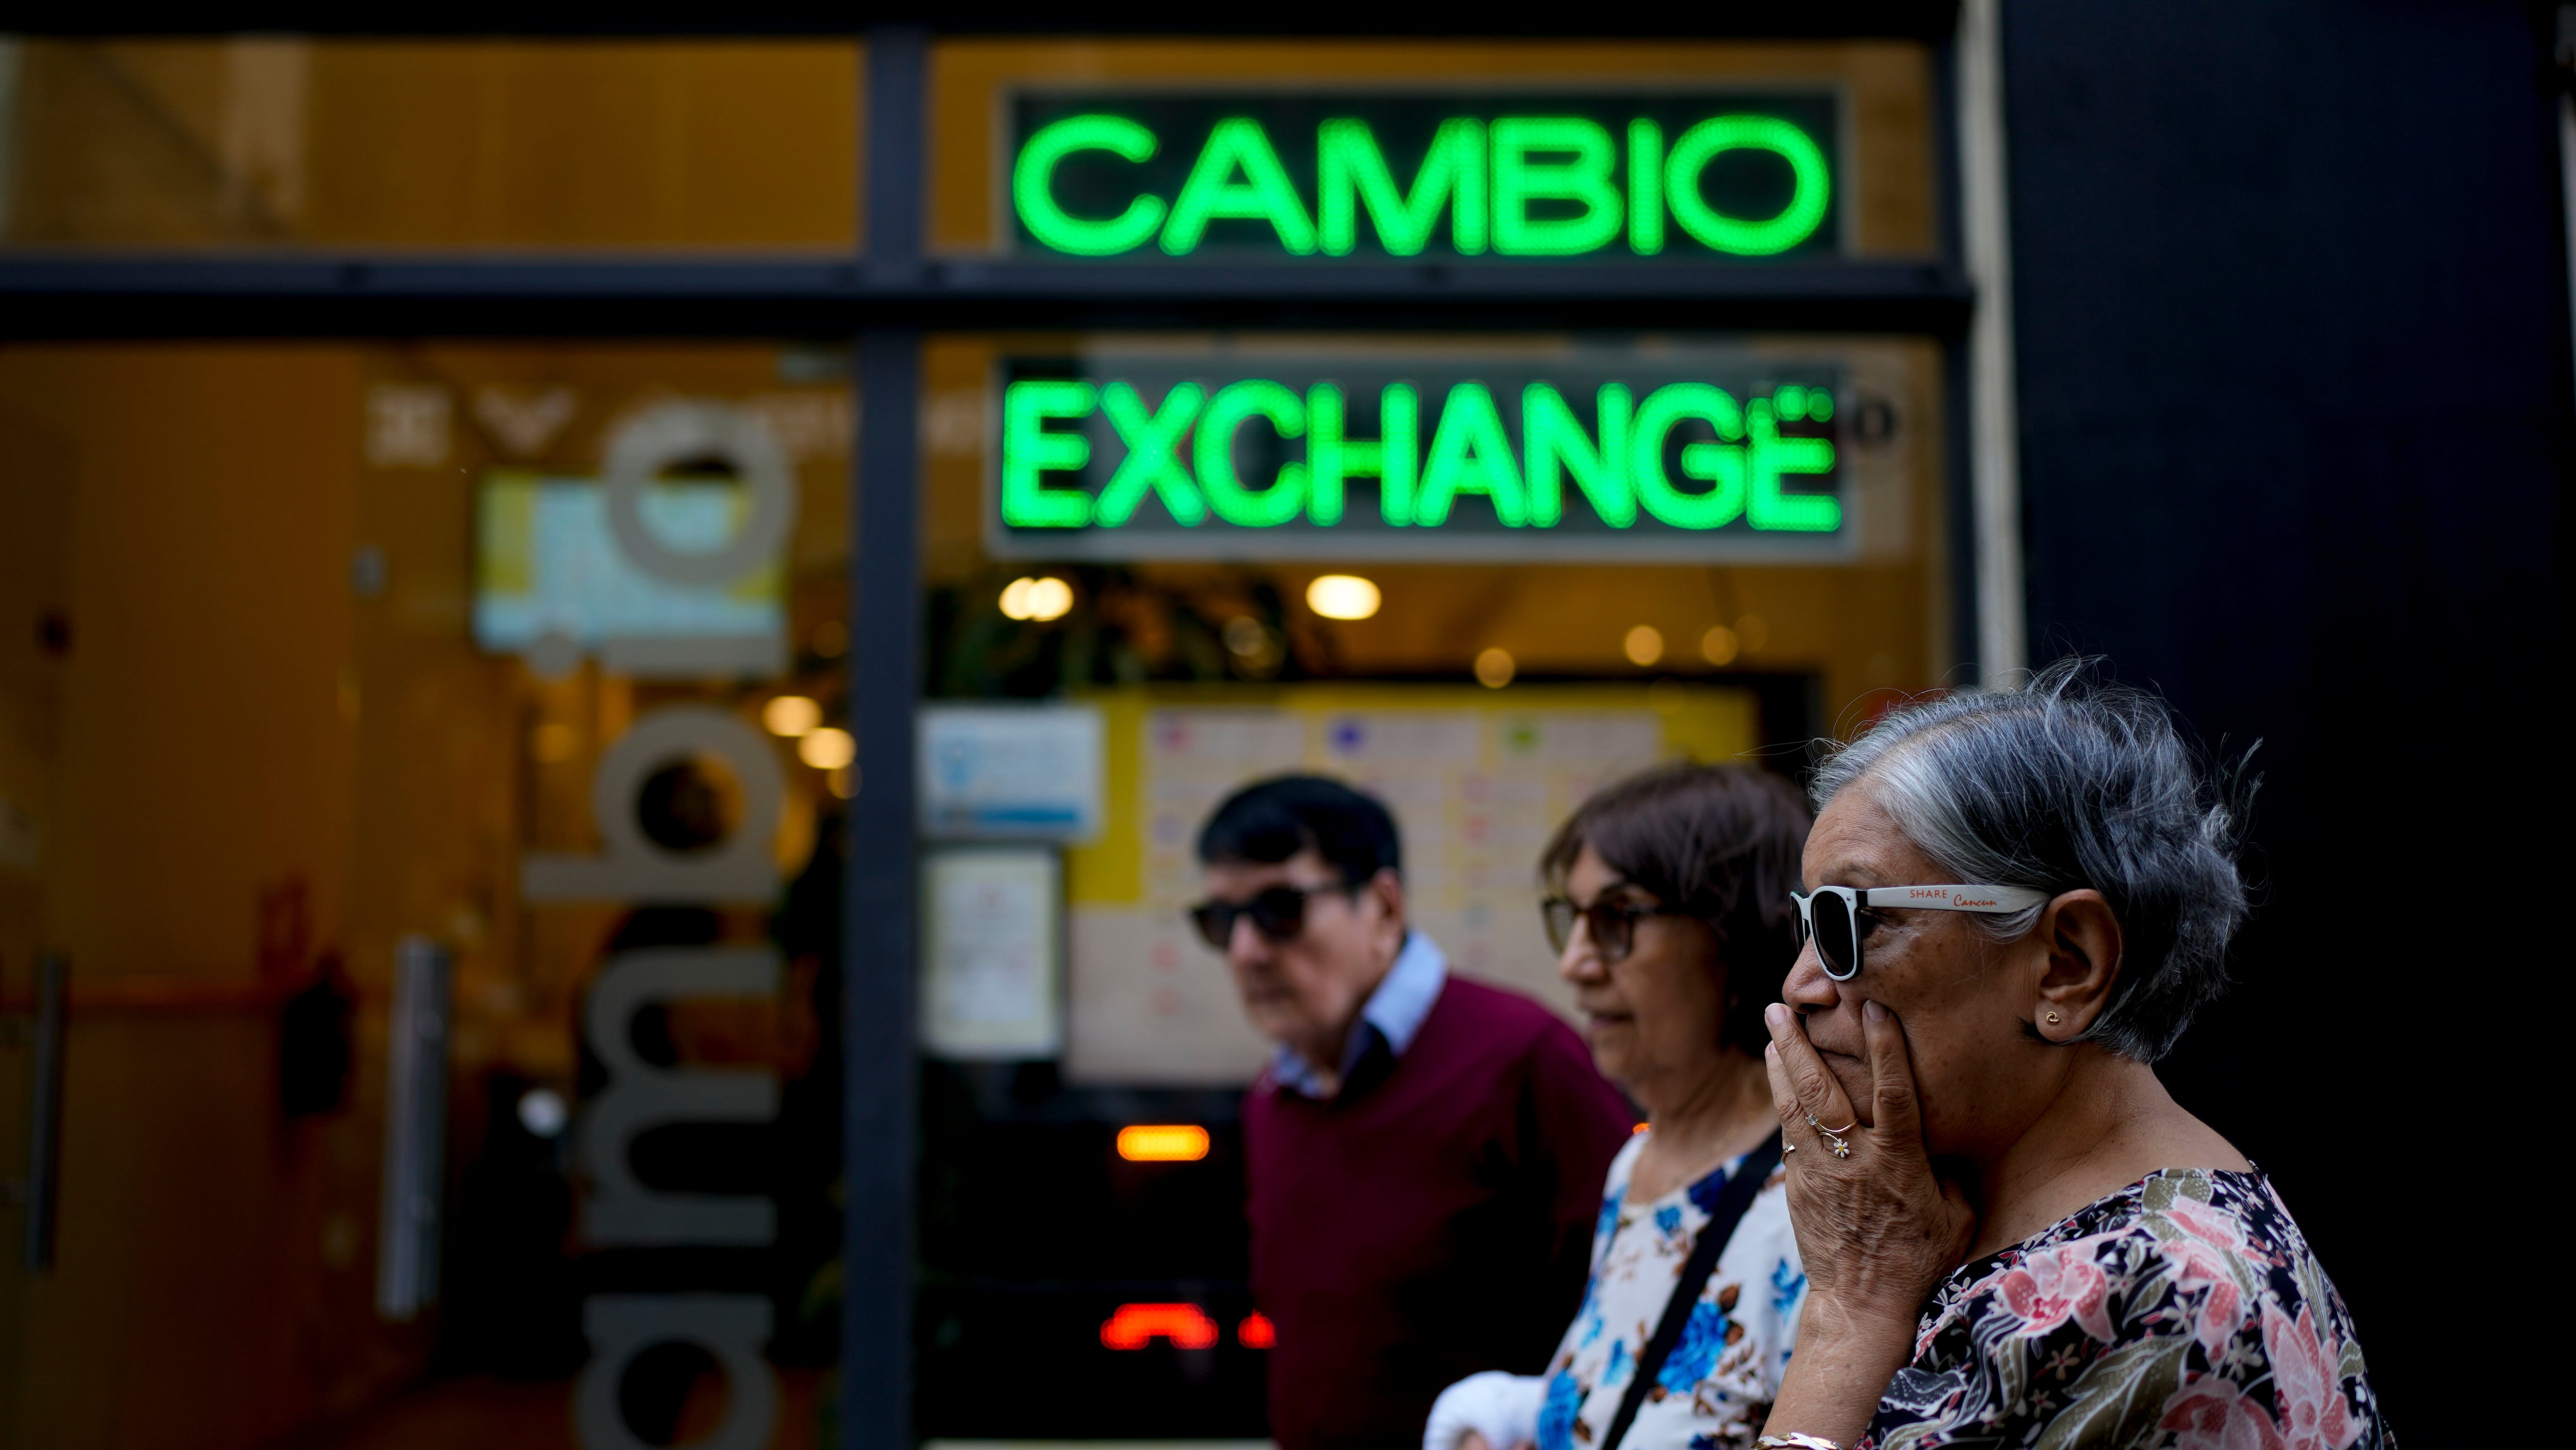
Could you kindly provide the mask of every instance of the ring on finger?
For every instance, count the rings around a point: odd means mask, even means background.
[[[1812,1113],[1805,1113],[1805,1117],[1809,1126],[1818,1132],[1826,1147],[1839,1159],[1847,1159],[1850,1155],[1850,1146],[1844,1135],[1857,1127],[1857,1120],[1841,1129],[1826,1128]]]

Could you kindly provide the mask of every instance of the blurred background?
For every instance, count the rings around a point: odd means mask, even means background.
[[[1237,1095],[1263,1058],[1218,960],[1184,930],[1197,821],[1235,783],[1290,766],[1332,770],[1384,794],[1404,824],[1416,910],[1460,967],[1566,1005],[1533,911],[1539,843],[1593,784],[1658,757],[1757,758],[1786,773],[1897,700],[2081,652],[2170,696],[2213,752],[2258,750],[2257,911],[2226,999],[2166,1066],[2176,1093],[2273,1173],[2349,1299],[2395,1422],[2432,1435],[2520,1334],[2443,1265],[2484,1252],[2540,1160],[2487,1129],[2536,1110],[2455,1051],[2528,986],[2455,987],[2546,925],[2462,911],[2550,861],[2510,726],[2543,718],[2570,442],[2576,9],[2515,3],[1851,4],[1485,17],[1489,34],[1353,8],[1075,25],[1062,14],[809,13],[755,1],[685,21],[468,7],[402,18],[255,8],[168,27],[17,18],[0,38],[0,1226],[0,1447],[875,1446],[977,1441],[1264,1442],[1264,1321],[1246,1291]]]

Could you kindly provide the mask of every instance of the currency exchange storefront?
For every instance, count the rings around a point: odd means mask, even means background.
[[[119,1433],[214,1445],[469,1415],[503,1444],[896,1445],[918,1440],[1263,1440],[1269,1324],[1246,1284],[1238,1096],[1264,1058],[1220,961],[1187,931],[1196,823],[1234,785],[1282,769],[1327,770],[1380,792],[1404,826],[1413,909],[1458,967],[1567,1007],[1533,909],[1538,845],[1586,791],[1671,756],[1798,763],[1801,741],[1976,668],[1982,650],[1972,374],[1986,366],[1965,262],[1948,25],[1755,39],[1035,38],[886,29],[856,41],[12,40],[0,429],[56,488],[11,475],[8,588],[47,627],[1,683],[24,729],[0,769],[0,1001],[28,1025],[10,1038],[8,1152],[28,1151],[26,1253],[0,1273],[0,1445]],[[95,1394],[156,1312],[181,1336],[235,1323],[186,1421]]]

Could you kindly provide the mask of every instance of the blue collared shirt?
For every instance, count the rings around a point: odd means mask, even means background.
[[[1374,1042],[1383,1041],[1392,1057],[1400,1057],[1415,1038],[1446,983],[1446,956],[1425,933],[1409,931],[1403,949],[1363,1008],[1343,1051],[1338,1078],[1345,1083]],[[1272,1078],[1283,1087],[1312,1099],[1331,1097],[1313,1066],[1284,1044],[1275,1049],[1271,1065]]]

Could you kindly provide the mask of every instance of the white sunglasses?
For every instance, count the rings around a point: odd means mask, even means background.
[[[1988,914],[2009,914],[2041,905],[2051,899],[2048,893],[2032,889],[1985,885],[1898,886],[1863,889],[1828,885],[1810,894],[1792,891],[1790,895],[1798,910],[1802,940],[1813,938],[1824,970],[1830,979],[1847,982],[1859,974],[1862,958],[1858,914],[1863,907],[1964,911]],[[1817,905],[1829,901],[1840,909],[1830,906],[1820,912]]]

